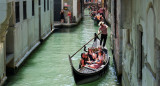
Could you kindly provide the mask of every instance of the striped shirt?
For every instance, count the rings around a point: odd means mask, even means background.
[[[102,31],[102,34],[107,34],[107,30],[108,26],[106,25],[102,25],[104,26],[100,26],[99,31]]]

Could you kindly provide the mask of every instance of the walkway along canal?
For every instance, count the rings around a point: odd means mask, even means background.
[[[66,28],[55,30],[53,34],[44,42],[43,42],[41,46],[35,50],[25,62],[24,64],[15,75],[9,76],[9,78],[6,84],[6,86],[76,86],[73,79],[69,61],[68,58],[68,54],[72,55],[73,54],[81,47],[93,37],[95,32],[97,33],[98,29],[98,27],[94,25],[93,19],[92,21],[90,17],[91,16],[84,16],[84,20],[78,26],[71,28]],[[111,54],[111,51],[109,50],[109,54],[111,57],[110,61],[109,70],[108,71],[104,77],[94,82],[82,85],[83,86],[120,86],[119,82],[118,82],[113,62],[113,58]],[[78,68],[79,61],[80,59],[80,55],[83,51],[82,49],[80,52],[76,54],[73,58],[73,62],[75,67]],[[110,45],[110,35],[109,36],[108,34],[107,44],[108,50]],[[88,48],[92,43],[92,42],[87,46]],[[108,33],[110,34],[110,29],[109,29]]]

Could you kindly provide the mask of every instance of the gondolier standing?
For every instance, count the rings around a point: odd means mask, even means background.
[[[100,27],[99,28],[98,33],[102,32],[101,33],[101,37],[100,44],[102,47],[102,40],[103,42],[103,48],[104,48],[106,43],[107,37],[107,30],[108,26],[104,24],[105,23],[101,21],[99,24]]]

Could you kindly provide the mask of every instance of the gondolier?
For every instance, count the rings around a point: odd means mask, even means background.
[[[104,48],[106,43],[107,37],[107,30],[108,26],[104,24],[105,23],[101,21],[99,24],[100,27],[99,28],[98,33],[102,32],[101,33],[101,37],[100,44],[102,47],[102,41],[103,43],[103,48]]]

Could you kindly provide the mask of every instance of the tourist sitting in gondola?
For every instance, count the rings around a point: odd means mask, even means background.
[[[104,52],[102,51],[102,47],[101,46],[99,47],[97,48],[99,49],[95,48],[88,48],[88,51],[86,53],[82,53],[81,56],[80,65],[79,66],[80,68],[85,66],[87,63],[87,66],[95,69],[99,68],[104,62],[105,56]]]
[[[88,62],[88,57],[86,53],[82,53],[81,56],[81,58],[79,68],[84,67],[87,63],[88,65],[87,60]]]
[[[95,60],[95,63],[90,65],[87,66],[94,69],[97,69],[102,65],[104,60],[104,56],[103,52],[99,52],[98,54],[98,58],[96,62]]]
[[[88,48],[88,59],[87,63],[91,64],[93,64],[91,63],[95,61],[97,57],[95,53],[94,53],[92,48]]]
[[[103,65],[104,60],[105,56],[106,55],[102,52],[104,51],[100,51],[99,53],[98,51],[98,57],[96,61],[95,60],[95,64],[88,65],[88,67],[92,68],[97,69],[102,65]]]
[[[89,61],[95,61],[94,57],[93,56],[92,57],[93,53],[91,48],[88,48],[88,53]]]
[[[98,14],[97,14],[94,19],[95,23],[95,25],[98,25],[100,21],[103,21],[103,19],[102,15]]]
[[[94,18],[97,13],[97,11],[92,11],[91,15],[91,19],[95,19]]]
[[[105,57],[105,55],[103,51],[99,51],[101,52],[98,52],[98,61],[95,63],[102,65],[104,61]]]

